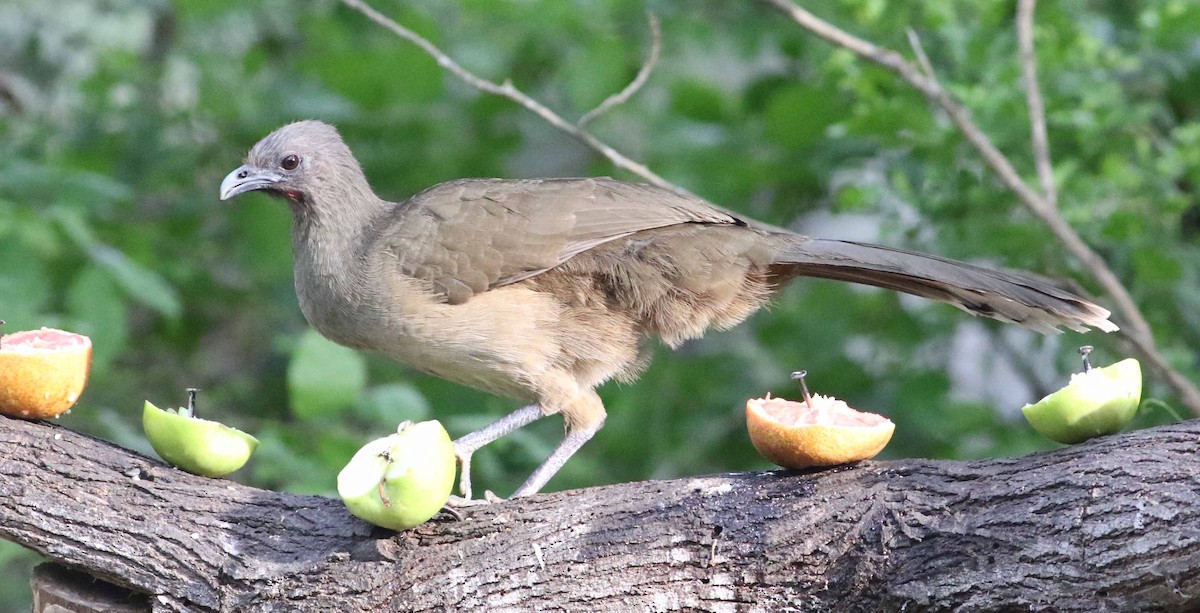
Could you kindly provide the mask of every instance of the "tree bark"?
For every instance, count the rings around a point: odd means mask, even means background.
[[[868,462],[819,471],[713,475],[680,480],[641,482],[546,494],[467,510],[461,522],[444,516],[403,534],[375,528],[350,516],[339,500],[267,491],[188,474],[126,449],[54,425],[0,418],[0,535],[108,582],[147,594],[155,610],[281,611],[286,610],[637,610],[974,611],[1180,611],[1200,609],[1200,420],[1160,427],[1018,458],[965,462],[915,460]]]

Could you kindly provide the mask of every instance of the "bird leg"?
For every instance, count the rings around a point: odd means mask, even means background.
[[[543,381],[545,387],[540,396],[544,405],[558,408],[558,412],[563,416],[566,434],[563,439],[550,455],[513,494],[514,498],[536,494],[561,468],[604,424],[606,413],[600,397],[591,388],[580,388],[574,378],[559,378],[556,388],[551,381]]]
[[[566,462],[585,443],[592,438],[600,428],[603,422],[594,425],[584,429],[569,431],[564,438],[551,454],[527,479],[513,494],[513,498],[536,494],[561,468]]]
[[[532,404],[523,407],[481,429],[463,436],[453,442],[456,459],[460,467],[459,482],[459,491],[465,502],[471,500],[472,492],[470,471],[471,457],[475,451],[509,433],[533,422],[546,415],[539,404]]]

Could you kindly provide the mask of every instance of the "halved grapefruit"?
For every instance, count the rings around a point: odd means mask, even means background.
[[[92,357],[92,344],[88,337],[56,329],[43,328],[0,336],[0,414],[27,419],[46,419],[56,417],[70,408],[75,404],[86,385]]]
[[[781,467],[799,469],[816,466],[829,466],[867,459],[879,453],[890,440],[895,428],[894,423],[881,415],[853,410],[843,401],[817,394],[811,397],[811,403],[769,397],[748,400],[746,407],[747,425],[752,444],[761,455]]]

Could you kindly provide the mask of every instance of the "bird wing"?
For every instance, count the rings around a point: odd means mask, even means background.
[[[552,268],[593,247],[644,230],[684,223],[745,225],[742,220],[703,201],[649,185],[624,183],[607,178],[522,180],[472,179],[442,183],[417,195],[398,207],[397,216],[382,238],[385,248],[397,258],[400,273],[427,281],[452,304],[459,304],[486,290],[526,279]]]

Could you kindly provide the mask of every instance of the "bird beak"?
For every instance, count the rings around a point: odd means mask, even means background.
[[[243,165],[226,176],[220,186],[220,200],[227,200],[242,193],[271,187],[277,184],[282,178],[279,174],[269,170],[262,170],[250,165]]]

